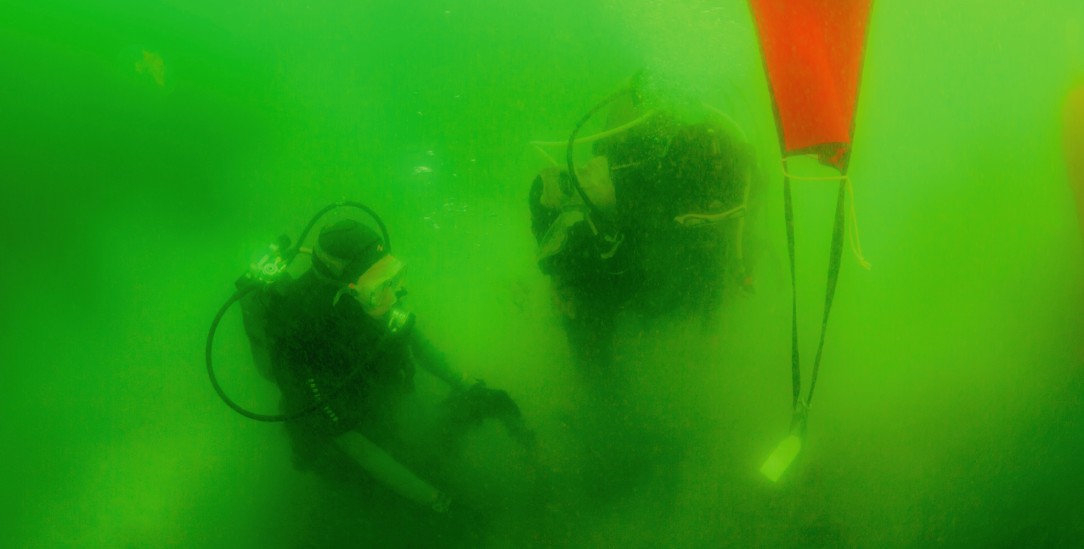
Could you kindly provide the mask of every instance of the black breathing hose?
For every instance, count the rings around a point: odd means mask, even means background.
[[[214,389],[222,401],[239,414],[254,420],[266,422],[281,422],[291,420],[312,412],[325,404],[326,400],[318,401],[306,408],[297,412],[288,414],[262,414],[249,411],[231,399],[225,392],[218,381],[213,368],[212,360],[214,336],[221,320],[230,307],[258,288],[257,284],[236,292],[224,303],[215,316],[210,327],[206,344],[206,367],[209,378]]]
[[[614,229],[612,221],[606,218],[582,188],[575,170],[573,154],[576,137],[584,125],[600,110],[627,92],[629,88],[622,88],[596,105],[584,115],[574,128],[569,138],[566,153],[566,160],[569,176],[574,188],[590,211],[599,221],[608,225],[605,229]],[[603,229],[603,235],[609,239],[616,238],[616,229],[612,232]]]
[[[325,215],[331,211],[343,207],[352,207],[361,210],[370,216],[381,230],[386,253],[391,253],[391,248],[389,234],[385,225],[377,213],[362,203],[351,201],[340,201],[324,207],[315,214],[303,230],[295,246],[289,249],[284,257],[287,263],[293,260],[305,240],[318,221]]]

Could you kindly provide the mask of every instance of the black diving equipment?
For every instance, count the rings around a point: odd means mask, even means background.
[[[413,326],[415,318],[413,314],[405,310],[400,306],[394,306],[384,315],[385,325],[385,329],[388,335],[394,335],[408,331]]]
[[[525,426],[520,408],[506,391],[488,388],[483,381],[479,380],[466,389],[453,393],[443,405],[451,425],[464,429],[488,419],[495,419],[503,423],[510,436],[526,448],[533,448],[535,444],[534,433]]]
[[[205,359],[208,376],[214,389],[222,401],[239,414],[254,420],[269,422],[280,422],[295,419],[319,409],[338,394],[363,368],[357,368],[345,378],[342,385],[303,409],[283,414],[261,414],[246,409],[231,399],[221,386],[214,371],[212,359],[215,332],[226,312],[236,303],[241,303],[244,326],[249,339],[257,369],[265,378],[272,379],[269,350],[265,333],[266,291],[275,282],[288,276],[287,269],[300,251],[309,234],[322,217],[336,209],[346,207],[358,209],[367,214],[380,229],[385,249],[390,253],[391,247],[387,229],[380,217],[371,209],[361,203],[350,201],[342,201],[328,205],[316,213],[303,230],[298,240],[291,246],[289,238],[283,235],[235,282],[236,290],[220,308],[214,317],[208,333],[205,350]],[[382,318],[386,327],[386,332],[374,349],[374,356],[391,337],[408,330],[413,323],[413,315],[399,307],[389,306]]]

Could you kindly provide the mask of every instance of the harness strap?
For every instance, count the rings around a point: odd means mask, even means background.
[[[785,215],[789,260],[792,288],[792,386],[793,390],[792,401],[792,408],[797,408],[801,390],[801,378],[799,352],[797,316],[797,296],[795,258],[795,241],[791,181],[789,176],[784,171],[784,193]]]
[[[812,373],[809,393],[806,399],[806,407],[810,405],[818,376],[829,317],[832,306],[837,285],[842,253],[845,227],[845,215],[846,181],[841,181],[838,193],[836,211],[832,239],[826,287],[825,302],[820,336]]]
[[[849,181],[845,176],[839,178],[840,182],[834,219],[823,314],[820,335],[812,372],[809,391],[804,401],[801,400],[801,376],[798,339],[796,275],[795,258],[795,243],[791,181],[791,177],[784,168],[784,199],[792,288],[792,404],[796,416],[801,415],[800,424],[804,426],[804,415],[810,405],[818,377],[828,323],[839,275],[846,224],[846,199],[848,195]]]

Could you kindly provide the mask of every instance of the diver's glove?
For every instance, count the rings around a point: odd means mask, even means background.
[[[452,500],[450,496],[443,492],[438,492],[431,505],[431,509],[436,513],[441,514],[447,513],[451,507]]]
[[[461,426],[476,425],[489,418],[500,420],[507,428],[511,436],[528,445],[533,445],[534,440],[533,435],[525,426],[520,409],[513,399],[505,391],[486,387],[485,383],[479,380],[465,390],[454,393],[446,403],[450,421]]]
[[[521,414],[518,406],[505,391],[489,388],[480,380],[464,390],[452,395],[447,403],[453,420],[460,423],[479,423],[485,419],[509,416],[518,418]]]

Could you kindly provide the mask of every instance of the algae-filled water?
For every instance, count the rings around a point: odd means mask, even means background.
[[[4,388],[4,504],[0,547],[1081,547],[1084,539],[1084,247],[1066,164],[1084,152],[1063,146],[1063,100],[1084,78],[1084,8],[1079,1],[875,1],[870,19],[850,170],[867,271],[846,251],[802,454],[777,484],[757,472],[790,423],[790,288],[778,148],[771,103],[749,8],[741,1],[629,1],[174,2],[48,1],[6,4],[0,12],[0,161]],[[453,494],[452,517],[407,513],[395,521],[377,519],[363,499],[296,469],[282,427],[248,420],[221,404],[207,380],[203,354],[209,323],[251,260],[281,233],[296,236],[317,209],[346,198],[378,210],[409,269],[410,305],[453,365],[512,395],[537,439],[534,451],[523,450],[490,421],[471,431],[442,488]],[[527,200],[532,179],[546,163],[529,142],[565,140],[583,115],[641,69],[668,93],[717,105],[744,127],[763,169],[751,194],[748,255],[756,258],[755,292],[727,291],[714,323],[675,315],[620,327],[620,396],[601,400],[578,374],[545,278],[537,268]],[[804,181],[795,187],[799,322],[807,387],[823,295],[835,187]],[[225,388],[248,407],[275,413],[277,391],[253,372],[238,312],[230,312],[217,336],[215,356]],[[418,374],[418,405],[438,402],[441,387]],[[601,116],[584,133],[603,130]]]

